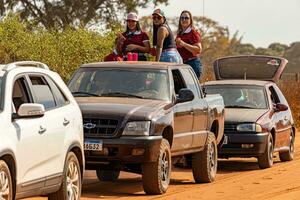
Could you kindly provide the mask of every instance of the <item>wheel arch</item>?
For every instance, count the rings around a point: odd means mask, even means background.
[[[272,128],[270,132],[271,136],[272,134],[273,142],[273,146],[275,146],[276,141],[277,137],[276,139],[276,133],[275,128]]]
[[[73,152],[76,156],[79,162],[81,173],[81,177],[83,180],[84,164],[85,164],[84,161],[84,157],[82,149],[80,148],[80,144],[78,143],[73,143],[69,148],[68,152]],[[67,154],[66,157],[67,159]]]
[[[218,138],[220,133],[218,132],[220,132],[219,129],[220,131],[219,121],[215,119],[212,124],[210,128],[210,132],[212,132],[215,136],[215,137],[217,141],[219,141],[217,140],[222,138]]]
[[[17,171],[16,160],[14,154],[10,151],[7,150],[3,152],[0,155],[0,159],[6,162],[10,170],[11,176],[12,176],[13,192],[14,196],[13,197],[14,200],[16,193],[16,187],[17,181],[16,179],[17,175]]]
[[[162,133],[162,137],[168,141],[171,148],[172,146],[174,137],[173,128],[169,125],[170,126],[166,126],[163,130]]]

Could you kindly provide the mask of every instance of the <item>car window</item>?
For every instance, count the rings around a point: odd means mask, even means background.
[[[41,76],[38,76],[33,75],[29,76],[32,86],[33,93],[34,97],[34,102],[37,103],[44,105],[46,111],[47,110],[56,107],[55,100],[50,88],[45,78]]]
[[[273,86],[271,86],[270,85],[269,90],[271,94],[270,97],[273,104],[281,103],[280,102],[280,100]]]
[[[174,89],[176,94],[178,94],[180,90],[180,89],[185,88],[187,88],[183,78],[182,77],[182,76],[179,70],[178,69],[174,69],[173,71],[172,69],[172,73],[174,82]]]
[[[24,77],[20,77],[22,78],[19,78],[15,81],[13,86],[12,101],[16,111],[18,111],[19,107],[24,103],[30,103],[29,97],[29,93],[26,86],[26,81]]]
[[[279,99],[280,103],[284,104],[288,106],[288,103],[280,89],[276,86],[274,88],[276,92]]]
[[[199,84],[195,82],[194,77],[194,76],[189,69],[183,69],[179,70],[182,72],[183,77],[184,77],[187,88],[193,91],[194,95],[198,95],[198,97],[200,97],[199,88]]]
[[[209,94],[219,94],[223,97],[224,103],[226,108],[241,108],[262,109],[266,109],[268,104],[266,98],[264,87],[259,86],[241,85],[206,85],[206,92]]]
[[[65,105],[68,104],[69,101],[66,97],[66,96],[54,81],[50,78],[46,77],[47,81],[49,84],[51,88],[51,90],[55,98],[57,107],[60,107]]]

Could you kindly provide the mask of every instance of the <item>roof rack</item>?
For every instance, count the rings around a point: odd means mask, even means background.
[[[45,64],[41,62],[33,61],[20,61],[16,62],[10,63],[4,66],[3,70],[8,71],[14,68],[19,67],[36,67],[44,69],[49,70],[49,67]]]

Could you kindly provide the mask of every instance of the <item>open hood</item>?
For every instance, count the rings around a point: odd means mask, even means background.
[[[286,59],[277,57],[267,56],[260,56],[254,55],[252,56],[238,56],[226,57],[218,59],[213,63],[216,80],[229,79],[241,79],[264,80],[271,81],[275,82],[279,80],[282,73],[285,67],[288,62]]]

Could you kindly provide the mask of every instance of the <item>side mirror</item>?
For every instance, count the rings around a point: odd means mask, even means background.
[[[288,110],[288,106],[284,105],[286,104],[277,103],[275,106],[275,110],[274,108],[275,112],[279,112]]]
[[[181,103],[191,101],[194,99],[194,95],[192,91],[190,89],[184,88],[182,89],[180,89],[179,94],[176,100],[176,104],[179,103]]]
[[[18,111],[17,114],[13,114],[13,119],[26,118],[42,117],[44,115],[45,111],[44,105],[35,103],[25,103],[20,106]]]

